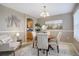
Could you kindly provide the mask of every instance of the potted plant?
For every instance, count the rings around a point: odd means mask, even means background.
[[[36,23],[35,25],[35,29],[38,33],[41,29],[41,25],[38,23]]]

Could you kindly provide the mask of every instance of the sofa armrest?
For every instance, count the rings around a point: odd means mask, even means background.
[[[1,41],[0,39],[0,45],[4,44],[3,43],[2,39]]]

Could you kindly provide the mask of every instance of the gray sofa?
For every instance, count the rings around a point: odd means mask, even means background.
[[[16,41],[18,40],[13,38],[9,35],[7,34],[3,34],[1,35],[0,33],[0,49],[4,49],[12,47],[13,49],[14,50],[15,50],[19,47],[20,43]]]

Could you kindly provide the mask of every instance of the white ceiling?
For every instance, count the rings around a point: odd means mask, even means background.
[[[42,11],[42,6],[45,6],[43,5],[47,6],[47,11],[49,12],[50,16],[62,14],[72,12],[73,9],[75,5],[74,3],[6,3],[8,4],[5,3],[3,4],[1,5],[3,5],[16,10],[24,13],[32,16],[38,18],[40,17],[41,9]]]

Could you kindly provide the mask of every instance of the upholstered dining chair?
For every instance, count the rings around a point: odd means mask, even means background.
[[[62,34],[62,32],[60,31],[56,32],[58,31],[55,32],[54,30],[53,35],[53,37],[55,33],[55,37],[53,38],[49,41],[49,45],[52,45],[50,46],[55,45],[56,45],[58,54],[59,52],[59,47],[60,41]],[[53,48],[52,46],[53,50],[55,49]]]
[[[62,32],[60,31],[57,36],[57,42],[56,40],[57,46],[57,50],[59,54],[59,48],[60,40],[62,36]]]
[[[47,33],[37,33],[37,42],[38,54],[39,57],[39,51],[42,50],[46,51],[46,55],[48,55],[48,37]]]
[[[36,32],[34,31],[32,32],[33,38],[33,48],[35,48],[37,41],[35,40],[36,38]]]

